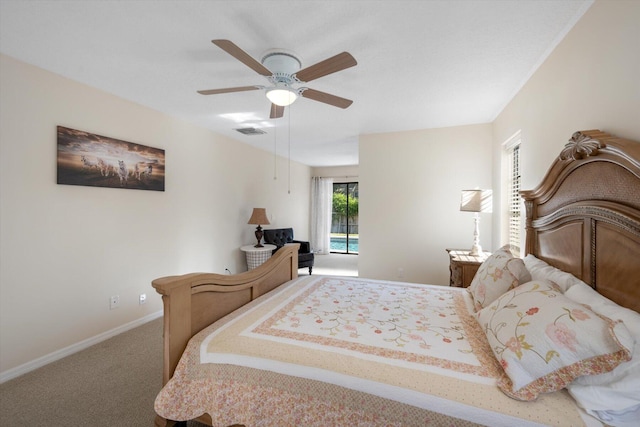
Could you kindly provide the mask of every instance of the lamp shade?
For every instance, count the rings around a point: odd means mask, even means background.
[[[293,90],[289,88],[283,87],[277,87],[272,89],[267,90],[266,95],[269,100],[274,104],[280,106],[288,106],[292,104],[297,98],[297,93]]]
[[[248,224],[259,225],[269,225],[270,223],[267,217],[266,210],[265,208],[254,208],[251,216],[248,222]]]
[[[492,212],[492,190],[481,190],[478,189],[474,190],[463,190],[461,198],[460,211],[473,212]]]

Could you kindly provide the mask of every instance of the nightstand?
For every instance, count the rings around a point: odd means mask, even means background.
[[[247,245],[240,248],[246,255],[247,265],[249,270],[256,268],[266,261],[271,257],[272,253],[276,248],[276,246],[269,244],[265,244],[261,247],[257,248],[253,245]]]
[[[450,286],[463,287],[468,287],[471,283],[480,265],[490,256],[490,252],[483,252],[483,254],[479,256],[473,256],[469,255],[469,250],[450,249],[446,249],[449,254],[450,260]]]

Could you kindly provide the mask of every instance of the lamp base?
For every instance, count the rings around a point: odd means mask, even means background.
[[[474,216],[474,239],[472,247],[469,253],[470,256],[480,256],[483,252],[480,244],[479,235],[480,235],[479,230],[479,221],[480,219],[477,211]]]
[[[257,239],[257,244],[253,246],[257,248],[265,247],[261,244],[261,241],[263,237],[263,233],[262,229],[260,225],[258,225],[255,232],[255,235]]]
[[[469,253],[469,256],[481,256],[483,253],[483,251],[480,245],[479,244],[477,245],[473,245]]]

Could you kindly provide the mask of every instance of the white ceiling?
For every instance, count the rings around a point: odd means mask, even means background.
[[[279,155],[290,155],[292,159],[314,167],[358,164],[358,135],[491,122],[591,4],[592,0],[509,0],[423,1],[418,0],[358,1],[258,1],[115,1],[34,1],[0,0],[0,52],[170,115],[175,116],[268,151],[277,146]],[[262,90],[209,96],[197,95],[196,90],[268,84],[267,80],[211,43],[211,39],[229,39],[257,60],[269,49],[281,48],[296,52],[302,58],[304,68],[343,51],[351,52],[359,65],[308,83],[309,87],[354,100],[347,110],[305,99],[297,100],[276,123],[268,118],[270,105]],[[266,135],[244,136],[233,129],[243,127],[265,128]]]

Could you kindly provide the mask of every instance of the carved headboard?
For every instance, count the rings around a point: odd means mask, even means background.
[[[575,132],[559,156],[554,162],[540,185],[536,189],[521,192],[526,208],[526,251],[560,269],[571,273],[591,286],[603,295],[621,305],[640,312],[640,142],[615,137],[597,130]]]

